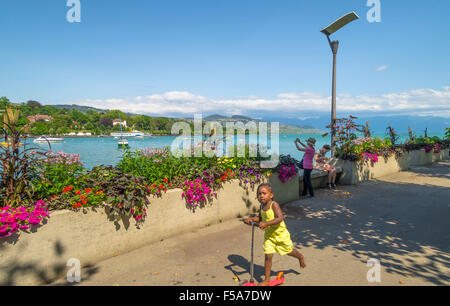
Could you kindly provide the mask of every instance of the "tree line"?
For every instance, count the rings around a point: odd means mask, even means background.
[[[5,110],[6,106],[11,107],[20,111],[18,126],[22,126],[30,122],[27,117],[35,115],[43,115],[52,116],[51,120],[47,121],[42,118],[31,124],[30,134],[35,135],[59,135],[68,134],[72,132],[90,132],[94,135],[107,135],[113,132],[120,131],[121,127],[119,124],[113,126],[113,120],[119,118],[123,121],[126,121],[126,127],[122,127],[122,131],[138,130],[142,132],[149,133],[156,135],[170,135],[172,124],[181,120],[177,118],[157,117],[153,117],[145,115],[131,115],[118,110],[95,111],[90,109],[85,112],[74,109],[54,107],[50,105],[42,105],[39,101],[30,100],[26,102],[15,104],[5,97],[0,97],[0,112]],[[193,124],[189,123],[193,128]]]

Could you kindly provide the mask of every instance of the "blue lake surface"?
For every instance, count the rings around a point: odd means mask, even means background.
[[[118,140],[111,137],[99,138],[95,137],[89,138],[77,137],[79,138],[64,138],[64,141],[60,143],[51,143],[51,149],[56,152],[61,150],[66,153],[79,154],[81,160],[86,168],[90,169],[97,165],[115,165],[119,162],[123,155],[123,149],[119,148],[117,144]],[[316,138],[316,151],[325,144],[330,144],[330,136],[324,137],[320,134],[283,134],[279,136],[279,154],[288,154],[300,161],[304,153],[297,150],[294,144],[294,139],[299,138],[304,144],[309,137]],[[170,145],[176,140],[177,136],[157,136],[153,138],[146,137],[142,139],[132,137],[128,137],[129,145],[130,150],[146,149],[151,147],[156,148],[162,148]],[[235,144],[249,143],[249,138],[242,135],[237,135],[234,140]],[[39,147],[45,150],[49,150],[48,144],[43,144],[29,143],[28,147]],[[400,136],[399,144],[403,142],[409,137],[406,133]],[[267,138],[267,144],[270,152],[274,148],[271,148],[271,138]],[[384,134],[376,134],[372,136],[383,138],[388,137]],[[444,134],[434,134],[430,133],[429,136],[437,136],[442,138]],[[29,138],[29,142],[33,140]]]

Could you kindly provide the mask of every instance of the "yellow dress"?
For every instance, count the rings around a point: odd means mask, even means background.
[[[293,250],[293,244],[290,235],[289,231],[287,229],[284,220],[278,224],[269,226],[265,229],[265,233],[264,237],[265,239],[263,247],[265,254],[272,254],[276,252],[282,255],[290,254]],[[272,204],[271,203],[269,210],[265,211],[261,208],[261,217],[263,222],[267,222],[275,219],[275,214],[272,208]]]

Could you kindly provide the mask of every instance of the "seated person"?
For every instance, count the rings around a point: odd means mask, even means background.
[[[329,145],[324,145],[315,155],[315,161],[317,162],[316,167],[316,169],[329,171],[328,172],[328,187],[329,189],[334,188],[336,188],[335,182],[336,178],[336,169],[332,166],[329,164],[325,162],[331,158],[325,157],[325,156],[331,149]]]

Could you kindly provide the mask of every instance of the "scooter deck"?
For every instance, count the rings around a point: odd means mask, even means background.
[[[283,272],[280,272],[280,273],[277,278],[273,279],[270,281],[268,286],[278,286],[284,283],[285,279],[286,278],[282,276]],[[243,284],[241,285],[243,286],[257,286],[257,284],[253,282],[247,282]]]
[[[280,285],[284,283],[285,279],[286,278],[282,277],[280,278],[276,278],[270,281],[269,286],[276,286]]]

